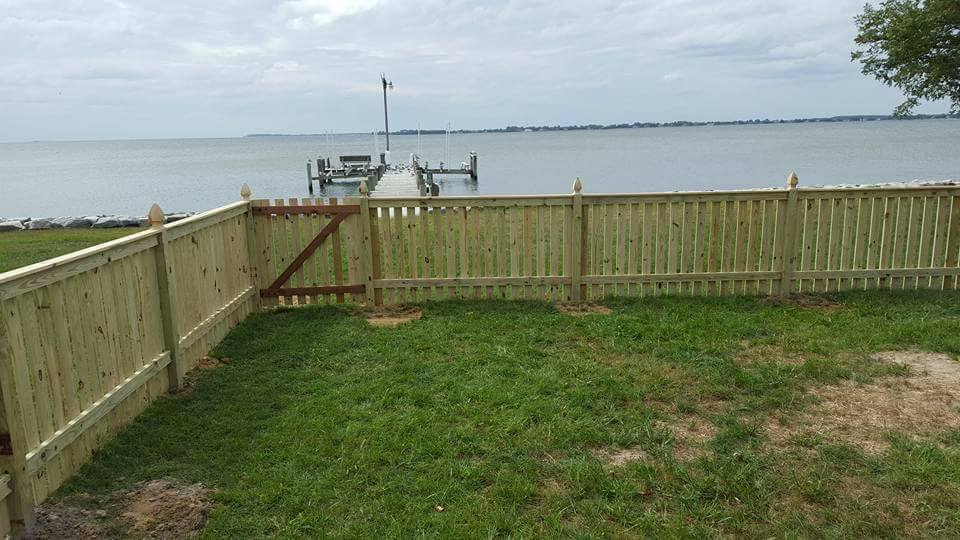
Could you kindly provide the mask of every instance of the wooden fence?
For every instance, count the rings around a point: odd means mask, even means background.
[[[32,522],[32,507],[42,501],[89,460],[92,454],[157,397],[181,386],[184,374],[237,323],[259,307],[254,274],[250,269],[248,251],[249,201],[242,201],[165,226],[158,207],[151,209],[149,230],[0,275],[0,438],[0,539],[12,530],[21,531]]]
[[[956,289],[960,275],[960,186],[828,189],[799,189],[794,174],[785,190],[585,195],[578,180],[571,195],[486,197],[370,198],[362,182],[359,196],[345,199],[250,200],[246,185],[242,201],[166,226],[158,208],[151,209],[151,230],[0,275],[0,536],[30,524],[33,508],[71,476],[100,447],[159,395],[180,388],[185,373],[235,325],[261,307],[350,301],[379,304],[459,298],[517,298],[580,302],[612,296],[766,294],[876,288],[903,289]]]
[[[491,197],[371,198],[364,195],[342,201],[318,199],[255,201],[257,267],[264,269],[265,282],[274,284],[263,301],[288,305],[353,300],[382,304],[454,298],[521,298],[579,302],[614,296],[776,294],[874,288],[957,288],[960,247],[960,185],[886,188],[798,188],[793,174],[786,189],[735,191],[584,195],[578,179],[572,195]],[[326,213],[328,207],[339,213],[343,207],[354,209],[313,253],[296,261],[315,234],[338,216]],[[286,282],[272,283],[296,262]]]

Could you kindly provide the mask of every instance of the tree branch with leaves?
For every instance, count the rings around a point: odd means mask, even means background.
[[[907,99],[895,109],[894,116],[906,116],[923,100],[931,101],[948,100],[953,114],[960,113],[960,0],[887,0],[874,7],[868,3],[861,14],[855,18],[859,30],[855,40],[857,48],[852,54],[852,60],[861,62],[863,73],[874,77],[889,86],[899,88]]]

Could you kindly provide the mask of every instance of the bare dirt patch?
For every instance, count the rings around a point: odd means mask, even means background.
[[[651,457],[643,450],[639,447],[632,447],[623,449],[600,448],[592,449],[591,454],[596,458],[611,466],[618,467],[637,461],[650,462],[652,461]]]
[[[707,445],[718,434],[718,429],[710,422],[696,415],[682,415],[668,420],[655,422],[654,426],[669,432],[671,436],[672,453],[676,461],[692,461],[711,453]],[[618,467],[634,462],[641,461],[647,463],[655,462],[654,458],[639,446],[627,448],[597,448],[591,449],[591,454],[609,466]]]
[[[672,437],[672,449],[674,458],[679,461],[690,461],[698,459],[709,454],[708,444],[718,433],[717,427],[701,417],[694,415],[684,415],[665,421],[659,421],[655,425],[670,432]]]
[[[419,308],[400,306],[394,306],[396,307],[370,308],[358,311],[357,314],[365,318],[370,325],[376,327],[393,328],[407,322],[418,320],[422,317],[422,312]]]
[[[565,303],[556,304],[555,308],[562,313],[573,316],[581,316],[598,314],[601,315],[608,315],[614,313],[611,309],[605,306],[591,303]]]
[[[803,365],[807,360],[801,354],[788,354],[781,347],[773,345],[759,345],[755,346],[745,340],[741,342],[741,350],[735,355],[734,359],[737,364],[744,366],[771,362],[784,365]]]
[[[220,368],[230,363],[232,359],[228,357],[218,358],[211,356],[204,356],[198,362],[195,368],[186,373],[182,387],[174,393],[179,396],[184,396],[192,394],[195,385],[200,372],[208,370]]]
[[[766,423],[765,430],[774,447],[787,448],[791,441],[799,437],[811,436],[827,441],[855,446],[870,454],[883,453],[889,446],[885,433],[898,432],[915,439],[931,436],[960,426],[960,363],[946,354],[911,351],[891,351],[874,355],[873,360],[903,365],[909,369],[906,377],[887,377],[874,384],[860,384],[849,382],[817,388],[810,392],[817,400],[816,404],[792,418],[774,418]]]
[[[210,356],[204,356],[199,361],[195,369],[204,370],[213,369],[221,367],[230,363],[232,359],[227,357],[222,358],[218,358]]]
[[[136,484],[131,490],[119,491],[100,497],[83,494],[69,496],[53,503],[44,504],[37,508],[36,525],[26,537],[35,539],[56,538],[90,539],[127,537],[157,539],[179,539],[197,536],[204,526],[213,507],[211,496],[213,491],[201,484],[186,484],[168,480],[155,480]]]
[[[134,532],[149,538],[181,538],[195,536],[202,529],[206,522],[213,505],[209,497],[211,491],[201,484],[178,485],[162,480],[155,480],[141,485],[138,489],[126,495],[127,507],[121,517],[130,523]]]
[[[825,311],[834,311],[841,308],[843,305],[820,295],[799,293],[785,296],[786,297],[771,296],[764,299],[764,303],[777,306],[788,306]]]

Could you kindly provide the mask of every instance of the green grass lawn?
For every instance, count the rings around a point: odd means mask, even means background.
[[[217,505],[203,533],[210,538],[292,537],[613,537],[733,535],[754,537],[953,536],[960,534],[960,431],[945,425],[936,433],[913,437],[894,428],[879,436],[887,445],[878,453],[826,436],[801,436],[774,445],[768,426],[799,417],[816,407],[811,391],[854,381],[868,386],[908,380],[905,368],[869,359],[874,351],[909,348],[960,354],[960,294],[906,293],[855,293],[832,297],[840,306],[816,309],[743,298],[657,298],[607,302],[614,314],[574,317],[535,302],[440,303],[425,306],[423,319],[393,328],[372,328],[347,308],[313,307],[255,315],[232,332],[213,354],[231,359],[224,367],[198,372],[192,391],[160,400],[103,449],[60,494],[106,494],[146,479],[171,478],[215,486]],[[633,459],[615,460],[626,448]]]
[[[111,240],[143,230],[139,228],[115,228],[113,229],[63,229],[9,232],[0,232],[0,272],[4,272]]]

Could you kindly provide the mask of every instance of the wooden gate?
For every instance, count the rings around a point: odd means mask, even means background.
[[[334,197],[328,200],[307,198],[269,201],[265,200],[253,201],[252,210],[254,217],[254,247],[252,255],[256,260],[261,297],[266,305],[297,305],[335,301],[343,303],[347,294],[353,295],[354,301],[362,301],[366,288],[360,276],[359,264],[360,256],[358,247],[362,242],[361,205],[350,198],[339,202]]]

